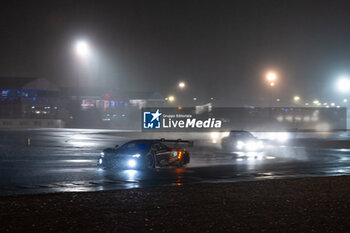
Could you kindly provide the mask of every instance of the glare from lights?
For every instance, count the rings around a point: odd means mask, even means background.
[[[278,99],[276,99],[277,102],[281,102],[280,101],[279,97]]]
[[[212,139],[217,139],[219,137],[219,133],[217,132],[211,132],[211,134],[210,135]]]
[[[136,161],[134,159],[130,159],[129,161],[128,159],[128,166],[132,168],[134,168],[136,165]]]
[[[266,76],[267,81],[272,82],[274,82],[275,81],[277,76],[276,75],[275,73],[271,72],[269,72]]]
[[[175,97],[173,96],[169,96],[168,99],[168,101],[173,102],[175,101]]]
[[[271,81],[270,86],[274,87],[272,86],[275,86],[275,84],[276,83],[272,82]]]
[[[314,99],[313,104],[318,105],[320,103],[319,100],[315,100]]]
[[[294,101],[298,102],[300,99],[300,97],[298,96],[294,96],[294,99],[293,97]]]
[[[197,99],[198,98],[194,97],[193,100],[196,101]]]
[[[305,106],[309,106],[309,103],[305,103]]]
[[[347,99],[344,99],[343,102],[346,103],[347,103]]]
[[[85,58],[89,57],[91,53],[91,50],[89,44],[88,45],[87,41],[79,40],[81,41],[77,41],[75,45],[75,50],[76,54],[80,57]]]
[[[181,89],[185,88],[186,86],[185,82],[179,82],[178,87]]]
[[[329,104],[333,107],[335,106],[335,103],[333,103]]]
[[[271,140],[281,142],[286,142],[289,138],[289,133],[285,132],[271,132],[270,134],[269,132],[268,139]]]
[[[337,82],[337,87],[339,91],[345,93],[345,92],[349,92],[350,90],[350,82],[349,78],[345,77],[340,78]]]

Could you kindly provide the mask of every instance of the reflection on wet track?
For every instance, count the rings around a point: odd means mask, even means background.
[[[0,195],[52,192],[89,191],[145,187],[151,187],[161,185],[183,185],[192,183],[245,181],[263,179],[272,179],[290,177],[341,175],[350,174],[350,149],[305,148],[293,146],[271,148],[262,153],[253,154],[237,154],[223,153],[215,149],[210,149],[202,146],[198,146],[191,149],[192,153],[191,162],[187,168],[159,168],[152,170],[106,170],[96,167],[97,159],[101,149],[123,143],[131,137],[141,138],[143,135],[139,133],[128,134],[124,133],[113,133],[94,130],[64,130],[7,131],[0,131]],[[30,147],[25,146],[25,138],[30,136],[32,143]]]

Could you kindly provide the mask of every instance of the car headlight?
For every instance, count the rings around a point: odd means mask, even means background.
[[[239,149],[243,149],[245,144],[243,143],[245,142],[239,141],[238,141],[236,146],[238,150]]]
[[[246,149],[250,151],[255,151],[258,147],[257,143],[254,141],[248,141],[246,144]]]
[[[129,159],[127,163],[130,168],[134,168],[137,164],[136,160],[134,159]]]
[[[140,154],[135,154],[131,156],[134,158],[139,158],[140,156]]]

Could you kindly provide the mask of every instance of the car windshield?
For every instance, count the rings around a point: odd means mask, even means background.
[[[255,138],[251,133],[247,132],[231,132],[231,135],[234,137],[238,138],[242,138],[246,139]]]
[[[120,153],[134,153],[132,152],[142,153],[146,152],[150,149],[151,143],[149,142],[128,142],[117,149],[117,152]]]

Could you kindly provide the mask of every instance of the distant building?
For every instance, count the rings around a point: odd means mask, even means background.
[[[9,119],[58,119],[64,121],[66,127],[106,128],[126,129],[133,128],[140,125],[141,107],[162,107],[164,104],[164,99],[159,93],[151,92],[133,92],[114,89],[92,88],[61,88],[45,79],[41,78],[11,77],[0,77],[0,117],[0,127],[7,123]],[[36,125],[31,122],[23,121],[25,125]],[[18,125],[16,122],[11,125]],[[5,123],[1,121],[7,119]]]
[[[59,87],[45,79],[41,78],[13,77],[0,77],[0,118],[57,118],[59,106],[60,91]]]

